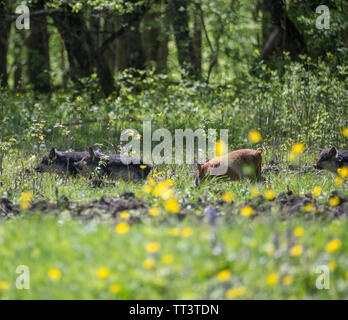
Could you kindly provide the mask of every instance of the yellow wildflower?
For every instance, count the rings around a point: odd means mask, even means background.
[[[152,189],[153,188],[149,185],[145,185],[142,187],[142,191],[146,193],[151,193]]]
[[[107,278],[110,274],[110,270],[106,268],[99,268],[97,271],[97,276],[102,279],[103,279]]]
[[[130,215],[127,211],[124,211],[120,213],[120,216],[121,218],[127,220],[125,219],[129,219]]]
[[[341,240],[337,238],[336,238],[332,240],[326,245],[326,252],[331,253],[335,251],[340,248],[341,244]]]
[[[342,128],[342,133],[344,137],[348,137],[348,127],[343,129]]]
[[[338,173],[340,177],[344,178],[348,177],[348,167],[346,166],[344,166],[338,169],[337,170]]]
[[[192,228],[187,227],[185,228],[181,231],[181,235],[184,237],[189,237],[191,236],[193,232]]]
[[[155,260],[151,258],[147,258],[149,259],[144,260],[142,263],[143,268],[145,269],[149,269],[153,268],[155,264]]]
[[[153,178],[149,177],[147,179],[150,186],[156,185],[155,184],[155,182]]]
[[[55,268],[51,268],[48,272],[48,277],[52,279],[53,280],[59,280],[61,277],[61,272],[60,270]]]
[[[115,284],[110,285],[109,290],[112,293],[117,293],[121,292],[122,288],[121,285],[115,283]]]
[[[340,199],[337,197],[331,197],[329,201],[330,206],[338,206],[340,203]]]
[[[275,197],[275,192],[271,189],[269,190],[267,190],[264,194],[264,198],[270,201],[274,199]]]
[[[158,251],[159,251],[160,247],[160,243],[158,242],[151,242],[146,245],[146,251],[150,253],[154,253]]]
[[[232,193],[228,192],[224,193],[222,196],[222,200],[226,202],[230,202],[233,201],[234,197]]]
[[[0,281],[0,290],[8,290],[10,288],[10,284],[6,281]]]
[[[236,288],[227,290],[225,295],[227,299],[233,299],[240,296],[244,295],[246,291],[246,287],[244,286],[243,286]]]
[[[290,255],[296,257],[300,256],[301,255],[302,255],[303,250],[303,246],[301,245],[297,245],[293,246],[290,250]]]
[[[179,229],[177,228],[171,228],[170,231],[171,236],[175,237],[179,235]]]
[[[171,188],[167,188],[165,189],[164,189],[160,196],[163,200],[167,200],[173,197],[174,195],[174,190]]]
[[[310,203],[304,206],[304,208],[305,212],[309,212],[313,211],[314,207],[314,204],[312,203]]]
[[[246,216],[251,216],[253,212],[253,208],[249,206],[245,206],[247,207],[242,208],[240,212],[241,215]]]
[[[296,153],[294,154],[299,154],[303,152],[304,150],[304,145],[301,143],[297,143],[295,144],[294,144],[292,148],[292,152]]]
[[[218,280],[221,282],[227,282],[230,278],[231,273],[229,273],[231,272],[227,269],[220,271],[217,276]]]
[[[218,140],[220,141],[217,141],[216,146],[216,156],[220,156],[226,153],[227,149],[226,145],[222,140]]]
[[[256,188],[252,188],[250,191],[251,196],[254,197],[259,195],[259,190]]]
[[[254,130],[250,130],[248,134],[248,138],[250,142],[254,143],[258,143],[262,138],[260,133],[258,131]]]
[[[20,198],[20,206],[22,210],[28,209],[30,206],[30,202],[32,198],[32,193],[30,191],[26,191],[24,192],[23,192]]]
[[[343,181],[342,177],[338,176],[340,177],[336,177],[334,180],[334,182],[336,185],[340,185],[344,182]]]
[[[335,261],[331,261],[328,266],[329,267],[329,271],[331,272],[335,271],[335,270],[337,266],[336,262]]]
[[[173,256],[169,254],[167,254],[163,256],[161,260],[164,264],[172,264],[173,262]]]
[[[172,188],[168,188],[173,185],[174,181],[171,179],[167,179],[167,180],[159,182],[155,187],[152,193],[153,195],[157,197],[161,197],[163,200],[167,200],[174,196],[174,191]]]
[[[177,199],[173,198],[172,199],[166,200],[164,204],[165,209],[170,212],[174,213],[178,213],[180,211],[180,207]]]
[[[149,215],[152,216],[156,216],[160,215],[160,209],[156,207],[153,207],[149,209]]]
[[[115,227],[115,231],[119,234],[124,234],[128,232],[130,228],[129,225],[130,224],[124,223],[118,223]]]
[[[305,230],[301,227],[297,227],[293,230],[295,231],[293,232],[295,236],[300,237],[303,235],[304,231]]]
[[[163,181],[164,185],[168,187],[173,185],[174,183],[173,179],[167,179]]]
[[[317,186],[315,187],[314,187],[312,192],[315,197],[317,197],[321,195],[322,193],[322,188],[318,186]]]
[[[276,273],[272,273],[268,275],[267,279],[267,283],[270,287],[271,286],[275,285],[278,281],[278,275]]]

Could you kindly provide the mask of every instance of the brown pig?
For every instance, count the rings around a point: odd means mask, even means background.
[[[242,149],[234,151],[229,153],[212,159],[203,164],[197,163],[197,173],[195,179],[195,184],[196,186],[208,176],[214,176],[226,178],[232,180],[239,180],[244,177],[255,179],[261,182],[262,149],[260,148],[256,150],[250,149]]]

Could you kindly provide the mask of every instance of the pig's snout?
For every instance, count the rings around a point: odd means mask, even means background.
[[[36,167],[33,169],[37,172],[43,172],[42,168],[40,165]]]
[[[314,163],[314,168],[318,170],[322,170],[323,169],[321,165],[317,163],[315,165]]]

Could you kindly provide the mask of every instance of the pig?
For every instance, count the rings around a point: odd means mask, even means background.
[[[197,172],[195,178],[195,186],[198,186],[200,182],[201,182],[209,176],[215,175],[215,176],[232,180],[239,180],[244,177],[248,177],[254,179],[258,181],[262,181],[261,173],[262,157],[262,149],[258,148],[260,149],[255,150],[249,149],[242,149],[231,152],[222,156],[216,157],[210,160],[203,164],[197,163]],[[221,170],[221,174],[215,170],[223,169],[222,164],[227,163],[227,170]]]
[[[79,161],[74,164],[77,169],[81,174],[85,175],[90,176],[92,172],[96,173],[98,176],[107,177],[113,179],[117,179],[138,181],[143,179],[147,177],[152,168],[152,166],[148,164],[144,164],[143,160],[137,157],[129,156],[124,156],[130,164],[126,164],[122,162],[121,155],[115,154],[110,154],[106,155],[98,153],[93,151],[93,147],[88,149],[88,155]]]
[[[36,172],[64,173],[68,175],[75,176],[78,172],[75,167],[74,163],[81,160],[81,159],[89,154],[86,152],[64,152],[58,151],[54,148],[52,148],[49,153],[45,155],[41,161],[35,169]]]
[[[323,149],[320,153],[319,158],[314,167],[319,170],[327,170],[329,171],[338,174],[337,169],[342,168],[340,167],[348,166],[348,150],[338,151],[335,146],[331,148]]]

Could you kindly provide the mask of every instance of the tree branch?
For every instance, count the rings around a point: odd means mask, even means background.
[[[211,60],[209,67],[208,72],[206,83],[209,84],[211,73],[214,67],[217,63],[217,53],[215,49],[213,47],[208,34],[204,19],[204,14],[200,4],[199,3],[195,3],[196,7],[199,11],[200,13],[200,17],[204,32],[206,38],[212,55]]]
[[[45,10],[40,10],[32,12],[30,12],[30,17],[49,14],[61,12],[63,11],[59,9],[43,9]],[[8,24],[9,23],[15,22],[19,15],[12,14],[6,18],[5,16],[5,20]]]

